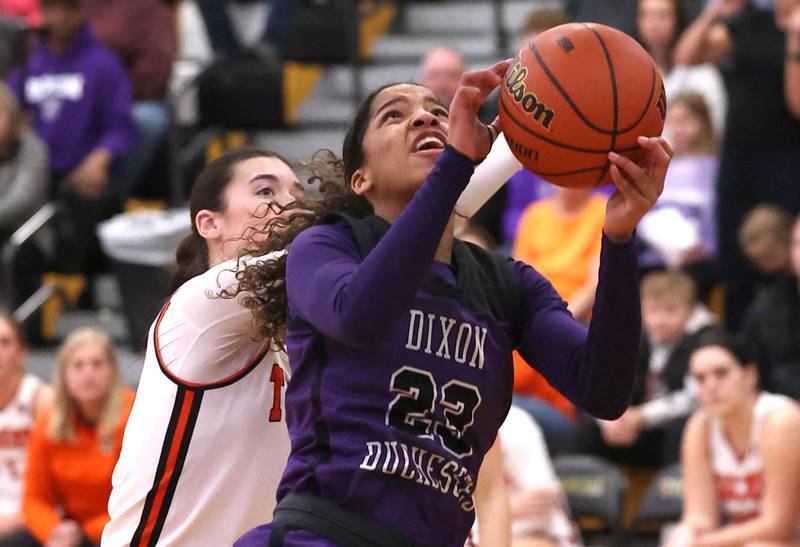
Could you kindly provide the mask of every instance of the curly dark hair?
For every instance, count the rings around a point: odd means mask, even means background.
[[[318,151],[310,160],[300,165],[307,173],[306,189],[303,196],[286,205],[272,207],[278,214],[267,222],[262,233],[267,235],[246,245],[239,255],[261,256],[277,251],[288,250],[292,242],[303,230],[320,223],[330,214],[336,212],[360,218],[373,214],[373,207],[367,199],[353,192],[350,183],[356,170],[362,166],[366,158],[363,146],[363,142],[369,123],[372,105],[376,96],[383,90],[401,83],[391,83],[374,90],[362,102],[344,138],[342,159],[329,150]],[[288,306],[286,290],[286,267],[287,253],[275,253],[271,257],[256,261],[237,271],[238,287],[225,292],[222,296],[231,297],[240,296],[242,304],[251,310],[253,317],[253,327],[257,336],[272,340],[276,344],[283,344],[285,340],[285,328]]]

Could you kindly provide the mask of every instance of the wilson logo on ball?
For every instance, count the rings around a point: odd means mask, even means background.
[[[661,119],[665,121],[667,105],[665,88],[662,82],[660,95],[657,101],[656,106],[659,112]]]
[[[520,106],[526,113],[531,114],[533,119],[545,128],[549,130],[554,114],[546,105],[538,100],[535,94],[526,91],[526,87],[524,81],[529,71],[518,62],[509,70],[506,80],[506,87],[510,95]]]

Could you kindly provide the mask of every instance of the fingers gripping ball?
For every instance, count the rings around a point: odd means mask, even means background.
[[[612,183],[609,171],[608,152],[613,150],[638,162],[646,154],[636,143],[637,136],[655,137],[661,134],[666,113],[666,97],[661,77],[651,57],[635,40],[622,32],[600,24],[570,23],[543,32],[521,50],[505,76],[500,93],[500,122],[511,150],[524,166],[554,184],[578,188],[599,186]]]

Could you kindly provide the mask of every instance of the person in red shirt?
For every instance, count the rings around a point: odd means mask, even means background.
[[[108,335],[96,329],[84,328],[75,331],[66,339],[60,350],[54,384],[54,402],[38,418],[31,433],[23,499],[23,513],[26,527],[17,545],[46,545],[50,547],[75,547],[99,544],[103,528],[108,521],[107,504],[111,491],[111,476],[120,452],[124,428],[133,402],[133,393],[125,387],[118,368],[114,349]]]

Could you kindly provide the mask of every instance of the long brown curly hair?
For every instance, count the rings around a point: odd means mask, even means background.
[[[401,84],[391,83],[374,90],[363,100],[345,136],[343,144],[343,155],[341,159],[329,150],[321,150],[301,166],[307,178],[303,196],[284,206],[273,207],[279,214],[267,222],[263,232],[266,236],[245,246],[240,255],[260,256],[277,251],[288,250],[292,242],[303,230],[320,223],[330,214],[336,212],[362,218],[373,213],[373,207],[367,199],[353,192],[350,183],[355,171],[363,165],[365,158],[363,142],[369,123],[372,105],[376,96],[383,90]],[[236,275],[238,282],[236,287],[224,293],[225,297],[240,297],[240,302],[252,311],[253,317],[253,326],[258,336],[278,344],[284,344],[288,305],[286,290],[286,267],[287,253],[276,253],[270,258],[252,263],[239,270]]]

